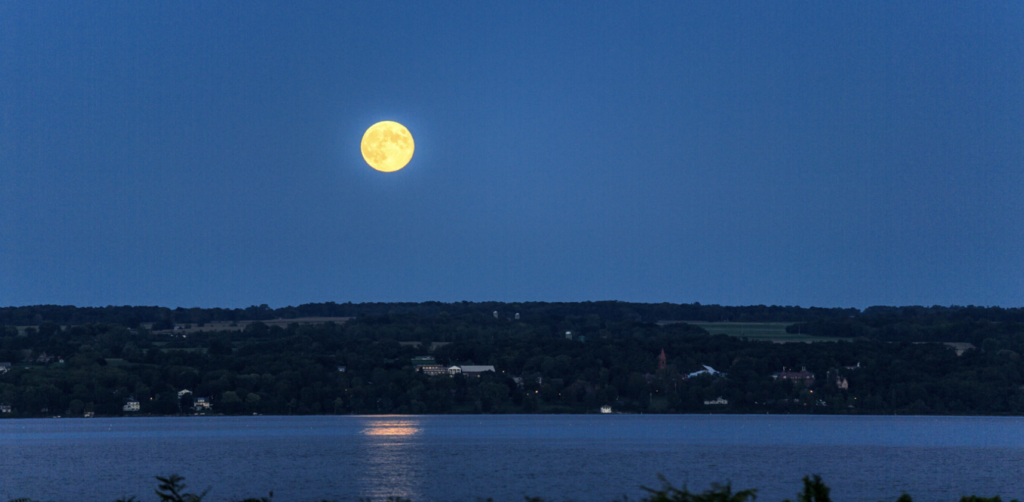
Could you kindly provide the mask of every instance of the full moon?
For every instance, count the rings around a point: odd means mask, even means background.
[[[400,170],[407,165],[413,156],[414,148],[413,138],[407,128],[397,122],[389,121],[383,121],[372,125],[364,134],[361,143],[361,150],[364,160],[373,168],[382,172],[392,172]]]

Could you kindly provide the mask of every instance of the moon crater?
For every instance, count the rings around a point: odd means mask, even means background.
[[[361,144],[361,150],[364,160],[373,168],[382,172],[393,172],[404,168],[412,158],[415,146],[411,133],[401,124],[391,121],[382,121],[373,125],[364,133]]]

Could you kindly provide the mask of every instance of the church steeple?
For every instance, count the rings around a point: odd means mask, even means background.
[[[666,369],[667,362],[667,358],[664,349],[662,349],[660,354],[658,357],[658,370],[662,370]]]

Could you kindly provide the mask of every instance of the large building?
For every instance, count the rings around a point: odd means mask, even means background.
[[[463,375],[476,376],[480,376],[482,373],[489,372],[495,373],[495,367],[492,365],[463,365],[461,367]]]
[[[785,370],[772,375],[775,380],[789,380],[799,384],[810,385],[814,383],[815,379],[814,374],[807,371],[805,367],[798,372],[788,371]]]
[[[415,370],[424,374],[428,376],[435,376],[444,375],[448,374],[448,369],[444,365],[436,364],[425,364],[416,366]]]
[[[447,368],[443,365],[437,363],[433,357],[429,356],[420,356],[412,359],[411,361],[415,371],[420,372],[428,376],[433,376],[444,375],[448,373]]]
[[[493,365],[454,365],[446,369],[448,374],[452,376],[459,374],[463,374],[469,376],[480,376],[486,372],[496,372],[496,371]]]

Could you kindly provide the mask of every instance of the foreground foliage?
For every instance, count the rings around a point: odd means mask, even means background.
[[[712,483],[710,489],[700,493],[690,492],[686,487],[678,488],[671,485],[663,476],[658,475],[663,485],[658,489],[642,487],[649,495],[643,498],[640,502],[754,502],[757,490],[749,489],[733,492],[730,483],[721,484]],[[160,502],[201,502],[210,491],[210,487],[199,494],[185,492],[186,487],[183,477],[173,474],[166,477],[155,477],[159,482],[156,493]],[[832,502],[830,495],[830,488],[826,486],[819,475],[803,477],[803,490],[797,494],[796,502]],[[972,495],[960,497],[959,502],[1002,502],[999,496],[988,498]],[[272,502],[273,491],[267,497],[239,499],[231,499],[235,502]],[[911,496],[904,493],[897,498],[895,502],[913,502]],[[386,502],[413,502],[400,497],[387,497]],[[545,502],[545,499],[538,497],[526,497],[526,502]],[[142,502],[134,497],[120,499],[114,502]],[[30,499],[13,499],[8,502],[36,502]],[[360,499],[364,502],[373,502],[366,499]],[[794,502],[787,499],[781,502]],[[1020,502],[1014,499],[1009,502]]]

